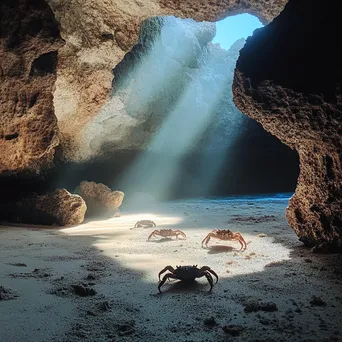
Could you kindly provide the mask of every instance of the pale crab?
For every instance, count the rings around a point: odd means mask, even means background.
[[[207,248],[210,238],[214,238],[227,241],[239,241],[241,248],[239,249],[247,249],[247,245],[245,241],[240,232],[233,232],[227,229],[221,230],[217,230],[215,229],[212,231],[203,239],[202,243],[202,247],[204,242]]]
[[[145,228],[156,227],[155,221],[154,223],[152,220],[141,220],[137,222],[134,226],[134,228],[141,228],[141,227]],[[132,227],[131,229],[133,229]]]
[[[178,237],[181,236],[185,239],[186,239],[186,234],[183,232],[179,230],[166,229],[163,229],[159,230],[155,230],[149,235],[148,240],[149,241],[152,237],[156,236],[160,236],[166,238],[171,238],[172,236],[176,236],[177,241],[178,239]]]
[[[209,293],[213,287],[213,279],[211,275],[212,273],[216,278],[216,284],[218,280],[218,275],[208,266],[204,266],[199,269],[196,264],[192,266],[176,266],[176,270],[171,266],[167,266],[161,271],[160,271],[158,276],[159,280],[158,289],[161,293],[161,287],[169,278],[178,279],[182,281],[192,281],[198,278],[205,276],[210,284],[210,288]],[[161,274],[167,271],[171,272],[166,274],[165,274],[161,281],[160,278]]]

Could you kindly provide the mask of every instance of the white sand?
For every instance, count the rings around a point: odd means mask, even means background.
[[[103,221],[90,222],[77,227],[62,229],[23,228],[1,226],[0,231],[0,286],[13,291],[19,296],[9,300],[0,300],[0,341],[18,342],[31,341],[213,341],[340,341],[342,329],[341,255],[316,255],[304,248],[286,222],[285,215],[286,200],[208,201],[166,202],[143,212],[123,211],[121,217]],[[157,292],[157,274],[165,265],[208,265],[217,272],[220,278],[210,294],[207,279],[202,278],[190,286],[177,282],[165,282],[162,295]],[[188,235],[187,240],[154,239],[150,242],[145,241],[153,228],[129,230],[139,219],[153,219],[159,228],[181,229]],[[210,249],[201,248],[201,240],[214,228],[240,231],[249,245],[246,251],[239,251],[239,243],[210,240]],[[258,301],[275,303],[278,310],[273,312],[244,312],[245,305]],[[97,292],[95,296],[81,297],[75,294],[71,285],[83,283]],[[228,325],[235,325],[242,331],[235,338],[222,328]],[[309,303],[314,295],[321,298],[326,306],[313,306]],[[204,320],[213,316],[217,324],[213,326],[204,325]],[[90,274],[92,279],[85,279]],[[259,237],[261,233],[268,236]]]

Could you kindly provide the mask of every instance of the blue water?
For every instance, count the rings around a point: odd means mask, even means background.
[[[210,202],[214,203],[221,202],[219,203],[232,202],[246,202],[251,201],[255,202],[268,201],[288,201],[292,197],[293,193],[271,193],[267,194],[263,194],[243,195],[225,196],[213,197],[208,197],[188,199],[184,199],[179,201],[172,201],[175,202],[195,203]]]

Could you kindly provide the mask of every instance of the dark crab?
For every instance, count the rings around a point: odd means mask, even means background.
[[[218,276],[209,266],[204,266],[199,269],[196,264],[192,266],[176,266],[176,270],[171,266],[167,266],[161,271],[160,271],[158,276],[159,280],[158,289],[161,293],[160,287],[166,282],[166,280],[170,278],[177,279],[184,281],[192,281],[198,278],[205,276],[210,284],[210,288],[209,293],[213,287],[213,282],[212,273],[216,278],[216,284],[218,280]],[[161,274],[167,271],[171,272],[166,274],[165,274],[161,281],[160,278]]]
[[[152,220],[141,220],[139,221],[135,224],[134,228],[140,228],[142,227],[147,228],[152,227],[156,227],[155,221],[154,223]]]

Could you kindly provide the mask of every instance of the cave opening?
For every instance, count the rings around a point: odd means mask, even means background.
[[[265,126],[269,131],[282,133],[282,128],[290,132],[279,137],[301,153],[301,174],[294,204],[289,212],[295,216],[298,236],[292,232],[284,216],[284,209],[289,201],[264,198],[262,200],[242,196],[234,199],[210,199],[209,196],[286,191],[291,173],[293,176],[293,187],[297,178],[298,161],[295,153],[263,130],[260,125],[237,112],[235,107],[228,106],[233,116],[225,116],[230,127],[239,128],[236,135],[223,128],[225,121],[219,115],[209,115],[202,107],[207,108],[216,87],[201,87],[201,78],[210,83],[217,70],[203,77],[197,75],[210,67],[205,61],[188,60],[167,86],[157,87],[158,101],[149,101],[147,106],[132,92],[131,78],[126,78],[125,60],[142,72],[139,61],[144,61],[154,40],[148,39],[153,23],[152,18],[145,22],[146,34],[114,71],[113,93],[111,99],[95,119],[92,117],[84,132],[86,146],[90,149],[90,162],[57,167],[59,182],[55,187],[67,187],[73,193],[58,188],[56,195],[37,196],[20,202],[14,217],[22,213],[34,219],[35,226],[1,227],[0,250],[2,251],[0,298],[3,319],[0,341],[152,340],[225,341],[234,337],[238,341],[339,341],[342,323],[335,318],[341,315],[341,257],[339,255],[316,255],[302,245],[313,247],[311,234],[318,246],[332,241],[341,251],[341,145],[328,145],[327,140],[336,138],[336,121],[342,107],[334,109],[331,103],[320,105],[319,95],[310,99],[312,105],[303,108],[306,98],[296,101],[297,92],[288,97],[292,101],[291,111],[281,112],[283,101],[278,96],[267,96],[267,90],[284,92],[283,83],[275,83],[266,89],[266,94],[253,88],[261,103],[269,101],[261,110],[265,119],[270,111],[289,114],[288,126],[277,120],[276,129]],[[89,198],[73,195],[76,186],[83,180],[93,180],[126,192],[125,203],[136,190],[153,192],[153,181],[170,181],[162,191],[153,193],[158,198],[206,196],[205,199],[155,203],[146,211],[133,206],[123,209],[121,217],[93,218],[83,221],[86,211],[92,206],[108,204],[105,191]],[[326,69],[316,54],[304,54],[307,41],[318,38],[306,21],[326,8],[329,15],[323,17],[322,31],[329,42],[338,41],[334,35],[329,39],[326,29],[330,21],[339,35],[338,20],[332,20],[331,13],[340,14],[333,2],[292,1],[292,10],[273,26],[273,44],[283,41],[284,31],[291,27],[292,33],[286,36],[304,47],[300,53],[311,58],[307,64]],[[58,16],[61,26],[74,22],[85,24],[71,31],[71,38],[78,43],[77,31],[92,27],[99,40],[107,44],[116,39],[115,33],[125,37],[125,29],[114,33],[99,30],[99,14],[94,11],[102,8],[112,22],[124,16],[132,23],[134,12],[127,11],[133,2],[111,1],[113,7],[120,5],[125,10],[114,17],[110,14],[110,2],[49,1],[60,12],[66,11],[68,21]],[[205,277],[195,282],[167,281],[158,294],[158,273],[167,265],[207,265],[220,276],[209,296]],[[183,131],[177,128],[177,108],[193,81],[198,86],[188,94],[201,95],[197,112],[180,110],[182,122],[190,122]],[[175,13],[178,4],[184,12],[189,7],[203,13],[213,2],[194,2],[190,0],[152,0],[152,13],[161,15],[155,4],[169,3],[168,13]],[[155,229],[133,229],[134,223],[144,219],[155,220],[158,229],[183,230],[186,240],[151,236]],[[264,16],[276,17],[271,7],[282,1],[217,2],[235,9],[259,12],[255,5],[265,7]],[[17,105],[17,98],[27,101],[27,108],[43,112],[52,105],[40,101],[52,93],[31,92],[30,96],[14,97],[12,101]],[[28,147],[23,143],[23,131],[11,125],[2,133],[1,146]],[[245,250],[238,241],[211,240],[209,244],[203,243],[212,231],[240,232],[246,241]],[[50,61],[45,57],[35,66],[32,78],[52,77],[44,65]],[[158,67],[161,60],[155,60],[147,71],[156,82],[165,69]],[[21,174],[16,181],[18,190],[23,184],[38,192],[39,186],[32,182],[29,172],[26,181]],[[334,68],[334,54],[336,60],[340,55],[332,43],[324,54]],[[167,148],[171,144],[173,154],[164,150],[151,151],[153,144]],[[226,85],[222,100],[233,102],[226,94],[231,93],[231,86]],[[170,104],[170,110],[160,113],[158,102]],[[81,70],[80,81],[85,83],[90,68]],[[134,1],[142,12],[150,1]],[[41,227],[37,224],[72,225],[61,229],[56,227]],[[195,137],[192,149],[184,151],[181,149]],[[262,40],[251,41],[253,47],[267,44]],[[188,78],[183,85],[176,81],[185,73]],[[150,90],[141,83],[139,89],[144,95]],[[56,154],[56,164],[60,150],[67,147],[64,140]],[[305,40],[298,34],[304,30],[310,34]],[[35,165],[39,179],[46,175]],[[173,176],[166,173],[178,163]],[[127,101],[135,115],[127,114]],[[209,142],[219,147],[212,153]],[[59,90],[65,86],[57,76]],[[221,131],[225,133],[221,140],[215,140]],[[96,95],[90,99],[103,105]],[[91,51],[77,51],[83,57]],[[29,127],[28,137],[37,126]],[[87,19],[82,11],[91,11]],[[276,63],[276,58],[269,58],[270,64]],[[204,183],[212,177],[216,183]],[[17,221],[26,223],[25,215]],[[166,97],[173,89],[173,98]],[[165,17],[156,19],[164,24]],[[323,131],[314,136],[315,129]],[[236,68],[236,74],[245,68]],[[324,125],[315,120],[320,117]],[[283,69],[276,69],[287,76]],[[307,211],[302,203],[310,207]],[[37,120],[43,126],[44,120]]]
[[[263,26],[257,18],[248,13],[229,17],[216,23],[202,22],[170,16],[154,17],[145,20],[142,25],[138,42],[113,70],[112,96],[96,117],[84,129],[84,138],[90,155],[97,156],[84,163],[73,165],[65,173],[71,176],[58,185],[72,190],[84,179],[107,184],[110,188],[124,191],[126,195],[125,203],[135,193],[148,193],[158,200],[168,200],[198,197],[294,192],[299,171],[298,154],[263,129],[260,124],[241,113],[233,102],[232,86],[236,61],[248,37],[254,30]]]

